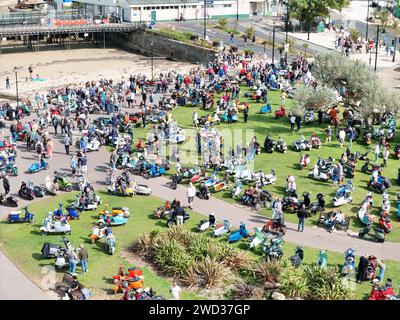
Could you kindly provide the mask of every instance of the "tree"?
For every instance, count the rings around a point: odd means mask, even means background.
[[[314,89],[313,87],[302,85],[296,86],[296,92],[294,98],[295,103],[295,107],[291,110],[294,114],[299,115],[303,115],[306,109],[311,109],[316,111],[332,105],[336,100],[336,95],[334,90],[324,85],[319,85]]]
[[[344,7],[350,4],[350,0],[291,0],[289,4],[290,15],[295,18],[301,22],[312,22],[316,17],[320,17],[325,18],[330,16],[330,9],[338,9],[340,10]]]
[[[359,30],[355,29],[350,29],[349,31],[350,37],[353,42],[357,42],[357,41],[361,36],[361,34]]]
[[[246,35],[248,39],[252,39],[254,35],[255,31],[255,28],[253,27],[249,27],[245,29],[245,35]]]
[[[384,29],[385,29],[388,23],[389,19],[389,11],[385,9],[381,9],[378,15],[379,20],[380,18],[381,25],[383,28]]]
[[[397,30],[397,29],[399,26],[399,20],[396,18],[394,18],[392,23],[391,26],[393,29]]]
[[[305,43],[302,45],[304,49],[304,56],[306,59],[307,55],[307,49],[309,46],[309,44],[307,43]]]
[[[228,20],[225,18],[223,17],[219,19],[218,23],[221,30],[225,30],[226,29],[228,24]]]

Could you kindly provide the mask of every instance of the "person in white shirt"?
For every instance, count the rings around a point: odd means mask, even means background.
[[[180,300],[181,289],[175,281],[172,286],[170,292],[171,290],[172,300]]]
[[[193,209],[192,205],[194,198],[196,194],[196,189],[194,185],[190,182],[187,190],[187,194],[189,206],[187,206],[191,209]]]
[[[380,151],[380,147],[379,144],[376,144],[374,148],[375,160],[375,162],[377,162],[379,158]]]
[[[197,129],[198,125],[198,115],[197,110],[194,110],[193,115],[193,124]]]
[[[344,130],[345,129],[341,129],[339,132],[339,137],[340,147],[343,148],[343,144],[345,139],[346,133]]]

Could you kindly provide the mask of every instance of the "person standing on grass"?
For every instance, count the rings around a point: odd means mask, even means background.
[[[180,300],[181,290],[180,285],[179,287],[176,281],[174,281],[172,286],[170,290],[172,298],[172,300]]]
[[[377,162],[379,158],[380,151],[380,147],[379,144],[375,144],[374,148],[375,162]]]
[[[329,124],[325,131],[326,136],[325,143],[331,142],[331,138],[332,132],[331,127]]]
[[[88,253],[86,249],[85,249],[83,244],[80,245],[80,250],[78,256],[81,263],[82,270],[82,274],[84,274],[88,272],[87,261],[88,263]]]
[[[244,119],[244,123],[247,123],[248,119],[249,110],[249,106],[246,106],[244,110],[243,109]]]
[[[69,271],[72,276],[77,275],[76,272],[76,268],[78,261],[78,256],[75,250],[76,249],[71,248],[69,252]]]
[[[187,190],[187,194],[189,206],[190,209],[193,209],[193,205],[192,205],[194,198],[196,194],[196,189],[194,185],[190,182]]]
[[[293,113],[290,118],[290,125],[291,131],[294,131],[295,129],[296,117]]]
[[[298,115],[294,118],[296,118],[295,121],[297,126],[297,130],[298,132],[301,128],[301,125],[302,119],[300,115]]]
[[[307,211],[304,204],[302,204],[300,209],[298,211],[297,215],[299,220],[298,224],[298,228],[297,232],[303,232],[304,230],[304,226],[305,220],[307,217]]]
[[[197,129],[198,125],[198,114],[196,108],[193,113],[193,124]]]
[[[346,134],[345,130],[342,128],[341,130],[340,128],[339,134],[339,138],[340,148],[343,148],[343,146]]]
[[[389,157],[390,153],[389,147],[387,146],[385,146],[383,152],[383,166],[386,167],[387,165],[387,161]]]
[[[318,125],[321,125],[322,123],[323,117],[323,113],[321,109],[319,110],[318,111]]]

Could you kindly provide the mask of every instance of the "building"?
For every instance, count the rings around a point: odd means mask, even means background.
[[[121,17],[126,22],[174,21],[182,19],[189,20],[199,20],[204,18],[204,10],[208,19],[218,19],[222,17],[229,18],[248,18],[253,14],[263,15],[272,0],[174,0],[72,0],[73,4],[78,4],[84,7],[88,14],[105,16],[114,15]],[[57,9],[63,9],[63,3],[67,2],[70,5],[71,0],[54,0],[57,5]],[[205,11],[203,4],[207,2]]]

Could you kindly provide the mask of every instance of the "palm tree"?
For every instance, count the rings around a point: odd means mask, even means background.
[[[353,42],[356,42],[357,40],[361,35],[361,33],[356,29],[351,29],[349,30],[350,32],[350,37]]]
[[[394,19],[391,26],[393,29],[397,30],[397,29],[399,26],[399,20],[396,18],[394,18]]]
[[[388,23],[389,19],[389,11],[384,9],[382,9],[379,15],[379,18],[381,22],[381,26],[383,27],[383,31],[385,31],[385,29]]]
[[[255,28],[253,27],[249,27],[245,29],[245,35],[246,35],[248,39],[252,39],[254,35],[255,31]]]
[[[225,30],[226,29],[228,24],[228,20],[227,19],[223,17],[224,18],[220,18],[218,22],[219,26],[221,30]]]

